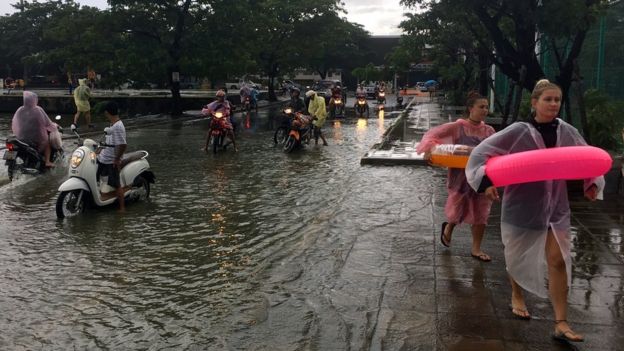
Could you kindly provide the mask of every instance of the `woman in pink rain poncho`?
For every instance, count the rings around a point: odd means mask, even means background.
[[[551,180],[505,186],[501,216],[501,233],[507,270],[510,277],[512,292],[510,308],[513,314],[523,319],[530,319],[521,289],[525,289],[543,298],[550,297],[555,317],[554,338],[567,341],[582,341],[584,337],[572,331],[567,322],[567,293],[571,278],[570,210],[565,180]],[[562,92],[558,86],[546,80],[541,80],[536,84],[531,97],[531,103],[535,112],[527,122],[515,123],[484,141],[472,151],[466,170],[467,179],[471,186],[496,201],[499,197],[497,190],[486,176],[485,169],[487,160],[494,156],[554,147],[587,145],[575,128],[557,117],[561,104]],[[604,188],[604,177],[584,180],[585,197],[594,201]]]
[[[448,172],[447,185],[448,196],[445,207],[445,212],[448,222],[443,222],[440,237],[442,244],[447,247],[450,245],[452,233],[455,226],[461,223],[472,224],[472,242],[471,255],[482,261],[487,262],[492,259],[480,249],[491,207],[492,201],[482,194],[476,193],[467,183],[464,169],[449,168]],[[428,131],[423,137],[417,148],[417,152],[428,155],[437,144],[459,144],[473,147],[489,136],[495,133],[494,129],[483,122],[488,112],[488,99],[474,92],[469,94],[466,103],[466,110],[462,119],[436,127]]]
[[[23,95],[24,105],[17,110],[12,120],[12,131],[16,138],[34,147],[45,156],[46,167],[52,167],[55,165],[50,162],[51,148],[60,149],[61,145],[60,135],[58,132],[57,125],[51,121],[45,111],[38,104],[38,98],[35,93],[28,91],[24,91]]]

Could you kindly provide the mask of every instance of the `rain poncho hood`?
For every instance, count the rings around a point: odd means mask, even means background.
[[[310,115],[318,118],[312,123],[317,127],[322,127],[325,122],[327,114],[325,100],[322,96],[315,95],[314,98],[311,98],[309,104],[308,111]]]
[[[447,187],[448,195],[445,207],[445,213],[449,223],[487,224],[492,202],[482,194],[478,194],[468,185],[464,170],[456,168],[448,168]],[[436,145],[443,144],[459,144],[473,147],[477,145],[483,140],[496,132],[492,127],[482,122],[476,126],[462,118],[454,122],[444,124],[431,129],[423,136],[416,149],[417,153],[431,152]]]
[[[91,94],[90,88],[86,84],[86,79],[79,79],[79,86],[74,90],[73,94],[75,103],[79,112],[86,112],[90,111],[90,105],[89,101]]]
[[[521,287],[543,298],[548,296],[546,281],[547,277],[547,265],[545,255],[546,237],[550,226],[561,250],[566,266],[568,286],[571,280],[570,210],[567,192],[567,184],[565,180],[553,180],[505,186],[502,199],[501,220],[501,233],[504,246],[505,259],[508,272]],[[495,156],[546,148],[540,132],[530,123],[518,122],[486,139],[472,151],[466,169],[467,180],[474,190],[479,188],[485,174],[485,166],[488,159]],[[586,145],[585,141],[575,128],[562,120],[558,119],[556,147]],[[603,177],[584,179],[584,189],[588,189],[594,183],[598,188],[600,197],[605,184]]]
[[[28,91],[23,92],[24,105],[17,110],[14,115],[12,121],[12,133],[20,140],[34,146],[41,152],[44,150],[48,142],[48,132],[57,132],[56,126],[49,118],[45,111],[39,106],[37,106],[38,98],[35,93]]]

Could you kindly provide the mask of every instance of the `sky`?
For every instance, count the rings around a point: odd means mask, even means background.
[[[349,21],[361,24],[370,32],[374,35],[399,35],[401,32],[398,26],[403,18],[404,8],[399,4],[401,0],[342,0],[345,4],[345,9],[348,11],[346,16]],[[17,0],[0,0],[0,14],[4,14],[13,12],[13,8],[9,5],[18,2]],[[77,0],[77,2],[83,5],[95,6],[101,8],[107,8],[107,0]],[[41,0],[38,2],[43,2],[46,0]]]

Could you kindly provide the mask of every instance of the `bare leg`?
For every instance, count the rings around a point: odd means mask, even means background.
[[[454,228],[458,224],[454,223],[448,223],[445,228],[444,233],[444,240],[450,245]]]
[[[125,212],[124,190],[121,186],[116,189],[117,198],[119,205],[119,212]]]
[[[85,113],[85,117],[87,125],[90,129],[91,126],[91,115],[90,111],[88,111]]]
[[[238,149],[236,145],[235,136],[233,130],[228,133],[234,147],[235,152],[238,152]]]
[[[208,149],[211,137],[211,131],[209,130],[207,134],[204,150],[204,151],[208,151]]]
[[[510,275],[509,277],[512,289],[512,293],[511,302],[512,313],[513,313],[519,317],[524,318],[530,318],[530,314],[527,310],[522,291],[522,289],[515,281]]]
[[[491,260],[490,256],[484,253],[481,249],[481,244],[484,236],[486,224],[475,224],[471,226],[472,236],[472,244],[471,255],[476,256],[483,261],[487,261]]]
[[[321,140],[322,138],[323,144],[324,146],[328,146],[328,144],[322,132],[320,130],[319,132]]]
[[[79,119],[80,113],[81,112],[77,111],[74,117],[74,122],[73,122],[76,126],[77,124]]]
[[[574,341],[579,341],[583,340],[583,336],[572,331],[567,321],[567,291],[568,293],[566,266],[558,243],[553,233],[549,229],[546,242],[546,255],[548,266],[549,285],[548,283],[550,298],[553,306],[555,317],[555,333],[565,333],[568,338]]]
[[[51,151],[51,147],[50,143],[47,143],[44,150],[45,166],[49,168],[54,167],[54,165],[51,161],[50,163]]]

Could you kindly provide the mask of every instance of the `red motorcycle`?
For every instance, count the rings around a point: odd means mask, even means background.
[[[233,129],[232,125],[229,120],[229,116],[225,116],[223,112],[213,112],[210,124],[210,132],[209,136],[212,140],[212,145],[213,153],[217,153],[218,149],[226,150],[229,143],[225,143],[225,139],[228,135],[232,138],[234,137],[229,134],[233,133]],[[210,144],[210,140],[206,141],[206,146]]]
[[[301,113],[296,113],[292,120],[289,133],[283,148],[284,152],[288,153],[292,152],[295,148],[300,146],[304,144],[304,143],[308,144],[310,142],[313,129],[312,123],[312,118]]]

